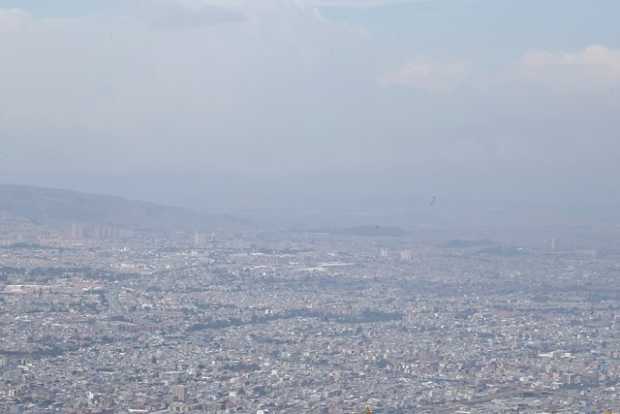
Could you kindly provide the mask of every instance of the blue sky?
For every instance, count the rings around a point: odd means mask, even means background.
[[[126,2],[118,0],[88,0],[84,1],[74,0],[0,0],[0,8],[18,8],[26,10],[37,16],[46,17],[71,17],[89,15],[117,10]]]
[[[522,48],[580,48],[594,43],[617,47],[620,41],[620,27],[617,23],[617,18],[620,14],[620,2],[613,0],[599,0],[595,1],[577,0],[424,0],[418,1],[391,3],[374,7],[360,7],[340,6],[321,7],[321,13],[331,19],[364,27],[375,35],[389,40],[410,42],[417,46],[442,46],[454,51],[491,48],[501,53],[501,49]],[[57,0],[53,1],[33,0],[0,0],[0,8],[18,8],[26,10],[36,16],[57,17],[96,15],[104,13],[121,14],[129,2],[120,0]]]
[[[398,2],[374,7],[361,7],[339,6],[321,7],[321,13],[331,20],[363,27],[388,47],[393,43],[407,44],[400,46],[425,50],[432,50],[434,54],[488,53],[490,60],[504,56],[508,57],[527,49],[578,49],[593,44],[603,44],[609,47],[620,47],[620,26],[616,21],[620,13],[620,2],[613,0],[585,1],[581,0],[423,0]],[[20,8],[40,17],[71,17],[107,14],[120,15],[127,13],[128,0],[58,0],[54,1],[32,0],[0,0],[0,8]],[[144,9],[148,1],[134,2]]]
[[[395,41],[409,41],[421,46],[427,45],[434,46],[442,45],[450,50],[463,50],[481,48],[495,49],[501,54],[501,49],[524,48],[580,48],[595,42],[617,47],[620,40],[620,25],[616,24],[620,11],[620,2],[613,0],[588,1],[582,0],[432,0],[423,2],[389,4],[382,7],[368,8],[334,7],[324,8],[323,12],[327,17],[367,27],[371,32],[388,37]]]
[[[537,188],[538,194],[562,188],[564,194],[579,194],[574,181],[606,198],[620,173],[620,143],[618,139],[620,104],[620,2],[613,0],[441,0],[390,2],[371,7],[351,6],[352,1],[336,0],[0,0],[0,138],[4,155],[0,180],[92,190],[87,184],[97,182],[101,190],[115,188],[123,195],[148,184],[126,186],[126,177],[180,177],[174,189],[190,203],[195,192],[185,177],[236,177],[239,184],[249,177],[276,184],[311,176],[354,177],[359,174],[373,175],[378,188],[393,192],[417,182],[416,188],[434,187],[447,191],[466,191],[471,182],[488,195],[510,194],[513,188]],[[528,198],[524,189],[514,197]]]

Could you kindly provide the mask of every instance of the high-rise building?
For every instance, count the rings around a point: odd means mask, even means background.
[[[186,390],[184,385],[174,385],[172,389],[173,397],[174,401],[183,402],[185,401],[186,397]]]
[[[72,223],[71,226],[71,233],[70,235],[73,240],[78,240],[82,238],[83,236],[83,228],[80,224],[76,223]]]
[[[413,259],[413,252],[410,250],[402,250],[400,253],[400,260],[403,261],[412,261]]]
[[[193,243],[194,247],[201,248],[199,247],[204,247],[207,241],[207,235],[196,231],[193,235]]]

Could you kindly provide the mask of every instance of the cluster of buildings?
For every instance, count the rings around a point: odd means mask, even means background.
[[[479,243],[423,243],[402,237],[383,238],[289,233],[259,234],[222,238],[193,234],[175,239],[140,238],[76,240],[77,230],[69,241],[4,243],[0,250],[0,413],[61,413],[365,413],[368,407],[375,413],[583,413],[620,412],[620,256],[611,251],[593,256],[577,252],[530,248],[506,249]]]

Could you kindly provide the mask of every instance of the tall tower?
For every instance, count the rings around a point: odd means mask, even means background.
[[[172,389],[173,397],[174,401],[183,402],[185,401],[186,397],[186,390],[184,385],[174,385]]]
[[[193,241],[194,247],[201,247],[202,243],[202,236],[199,232],[195,231],[193,237]]]

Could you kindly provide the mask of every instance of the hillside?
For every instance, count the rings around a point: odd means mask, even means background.
[[[180,230],[210,230],[231,229],[243,227],[245,223],[230,216],[200,213],[184,208],[165,206],[147,202],[130,200],[115,196],[91,194],[65,190],[11,185],[0,185],[0,215],[26,219],[43,225],[64,225],[73,223],[117,226],[157,231]]]

